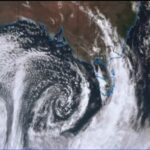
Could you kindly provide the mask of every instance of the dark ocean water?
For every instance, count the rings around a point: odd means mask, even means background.
[[[138,103],[139,109],[139,113],[138,117],[142,117],[141,122],[143,126],[145,124],[145,120],[149,118],[150,112],[150,43],[149,39],[150,33],[150,11],[149,2],[144,1],[146,2],[141,2],[140,9],[139,13],[138,14],[137,19],[134,25],[129,33],[129,38],[128,36],[127,42],[131,48],[132,49],[130,52],[130,59],[134,68],[134,72],[136,85],[136,92]]]

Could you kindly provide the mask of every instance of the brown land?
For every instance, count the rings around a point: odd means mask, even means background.
[[[60,2],[62,1],[57,2],[39,1],[35,1],[29,2],[31,7],[28,7],[28,4],[24,1],[5,1],[7,2],[1,1],[0,4],[0,24],[13,22],[22,16],[25,17],[30,18],[36,21],[45,23],[50,32],[56,32],[61,25],[64,27],[66,36],[73,48],[77,51],[78,55],[87,60],[89,60],[92,58],[88,54],[92,48],[91,46],[94,40],[97,35],[97,31],[96,33],[97,28],[94,23],[90,23],[88,18],[86,14],[82,12],[79,8],[79,6],[72,2]],[[93,10],[93,13],[97,8],[108,18],[109,18],[112,24],[117,27],[119,34],[123,37],[125,36],[128,28],[132,23],[134,19],[135,15],[131,9],[131,2],[125,1],[120,2],[118,1],[99,1],[101,2],[95,1],[83,1],[78,3],[84,7],[88,7],[87,6]],[[103,46],[102,40],[99,40],[99,46]]]

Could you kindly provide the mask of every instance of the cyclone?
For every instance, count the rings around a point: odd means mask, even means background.
[[[92,66],[86,62],[77,59],[73,54],[73,50],[64,36],[63,28],[61,27],[57,33],[52,38],[43,24],[34,22],[35,21],[23,18],[11,24],[0,26],[0,47],[1,51],[0,56],[0,66],[1,70],[0,75],[0,84],[1,88],[0,91],[2,104],[5,104],[5,115],[7,116],[4,122],[6,125],[5,132],[2,133],[4,137],[0,147],[5,148],[34,148],[41,147],[50,148],[59,147],[61,148],[66,147],[67,141],[66,139],[70,136],[74,136],[81,130],[85,129],[92,116],[101,108],[101,100],[99,86]],[[51,141],[55,138],[55,142]],[[60,140],[63,142],[56,142]]]
[[[149,99],[150,95],[150,73],[149,69],[150,61],[149,53],[150,15],[150,2],[140,2],[132,2],[136,17],[133,25],[128,29],[128,33],[125,38],[121,37],[118,28],[104,12],[97,7],[91,7],[89,2],[88,6],[77,2],[71,2],[67,5],[58,2],[61,6],[60,11],[63,7],[69,10],[67,6],[74,6],[79,9],[77,16],[80,15],[82,27],[76,26],[80,30],[84,29],[84,33],[75,31],[75,35],[71,35],[73,30],[64,24],[65,30],[61,26],[56,34],[43,24],[23,17],[15,22],[1,25],[0,28],[0,133],[1,137],[0,144],[1,149],[77,149],[124,149],[150,149],[149,141],[150,135],[150,115],[149,111],[150,107]],[[67,15],[59,13],[60,19],[69,25],[77,26],[75,23],[66,21],[65,17],[69,20]],[[86,30],[86,20],[85,23],[82,15],[85,15],[92,30]],[[80,19],[76,20],[76,13],[69,14],[71,20],[74,18],[80,26]],[[58,18],[54,16],[49,18],[55,27]],[[74,46],[79,49],[72,48],[71,42],[66,38],[65,33],[73,40]],[[87,61],[82,59],[85,51],[91,60]],[[29,3],[23,5],[28,6],[28,9],[34,10],[34,5]],[[121,24],[121,17],[119,17],[119,20]],[[48,2],[44,7],[48,5]]]

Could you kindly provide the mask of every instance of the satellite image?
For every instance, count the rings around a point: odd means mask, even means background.
[[[150,1],[44,1],[0,1],[0,149],[150,149],[150,44]]]

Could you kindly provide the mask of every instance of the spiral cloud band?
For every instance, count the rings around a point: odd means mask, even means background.
[[[43,24],[38,24],[31,20],[26,19],[22,19],[11,24],[2,26],[0,28],[0,40],[1,44],[0,63],[1,70],[0,75],[1,97],[4,101],[6,108],[7,115],[6,124],[6,133],[4,133],[5,140],[3,144],[7,147],[12,148],[31,147],[35,136],[41,136],[45,131],[50,137],[54,137],[56,138],[60,136],[70,135],[74,136],[87,124],[90,119],[100,108],[101,104],[99,85],[94,73],[93,68],[91,65],[74,57],[72,53],[72,49],[64,37],[62,27],[59,31],[52,39]]]

